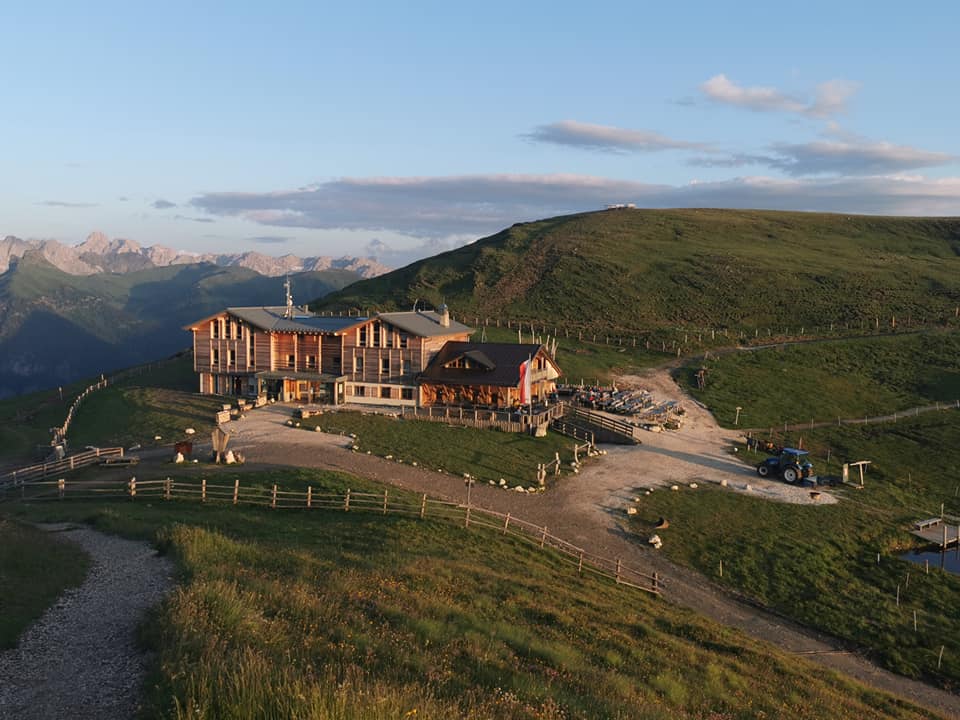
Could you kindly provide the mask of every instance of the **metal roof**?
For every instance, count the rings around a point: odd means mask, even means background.
[[[408,311],[400,312],[379,313],[377,317],[383,321],[411,334],[422,337],[434,337],[467,333],[472,333],[473,329],[450,318],[449,325],[445,326],[440,324],[440,315],[434,311]]]
[[[230,307],[225,311],[254,326],[264,330],[278,332],[336,333],[365,322],[370,318],[363,317],[319,316],[303,311],[296,311],[292,318],[284,317],[286,307]]]

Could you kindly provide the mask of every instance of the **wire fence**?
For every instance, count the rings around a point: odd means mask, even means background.
[[[0,501],[82,501],[109,499],[175,501],[189,501],[207,504],[260,507],[275,510],[318,510],[367,513],[386,517],[391,515],[451,522],[466,529],[480,528],[517,539],[543,550],[553,550],[561,561],[576,568],[578,576],[591,575],[659,596],[666,582],[657,572],[647,573],[627,565],[619,558],[614,559],[592,553],[549,532],[547,526],[539,526],[513,516],[468,505],[388,490],[378,493],[347,491],[343,493],[314,492],[312,486],[302,490],[283,490],[277,485],[267,486],[242,484],[238,478],[231,484],[214,483],[204,479],[196,480],[170,479],[139,481],[132,477],[129,481],[87,480],[68,482],[63,478],[51,481],[44,480],[21,484],[16,489],[0,487]]]

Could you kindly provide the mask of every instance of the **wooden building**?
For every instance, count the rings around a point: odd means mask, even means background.
[[[473,329],[451,319],[446,305],[432,311],[382,313],[372,317],[345,317],[319,316],[293,306],[289,295],[286,307],[231,307],[185,327],[193,333],[194,362],[201,393],[256,397],[263,396],[285,401],[417,406],[419,399],[417,379],[447,341],[466,341]]]
[[[533,401],[544,401],[554,389],[561,370],[542,344],[484,343],[452,341],[446,343],[420,377],[421,405],[467,405],[489,407],[513,407]],[[524,372],[529,372],[529,397],[525,397]]]

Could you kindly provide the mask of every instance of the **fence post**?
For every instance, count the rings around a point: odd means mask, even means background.
[[[130,479],[128,486],[130,498],[132,500],[134,500],[136,495],[136,480],[135,476]]]
[[[383,514],[385,515],[387,514],[388,498],[388,490],[386,489],[384,490],[383,505]]]
[[[654,571],[652,581],[652,587],[653,591],[659,594],[659,575],[657,571]]]
[[[506,534],[508,530],[510,519],[510,513],[508,512],[505,518],[505,520],[503,528],[503,533]]]
[[[172,482],[171,478],[167,477],[165,481],[164,488],[164,496],[165,500],[170,500],[172,493]]]
[[[62,500],[64,495],[65,489],[65,479],[62,478],[58,480],[58,497]]]
[[[272,488],[271,503],[271,508],[274,509],[276,508],[277,498],[277,484],[273,484]]]
[[[306,505],[308,509],[312,507],[312,486],[308,486],[307,494],[306,499]]]
[[[427,499],[427,495],[425,492],[422,497],[420,512],[420,519],[424,519],[426,513]]]
[[[350,505],[350,494],[351,492],[349,488],[346,492],[344,506],[344,511],[349,511]]]
[[[619,557],[617,560],[616,575],[616,583],[620,585],[621,579],[622,561]]]
[[[206,478],[202,478],[201,485],[201,501],[206,503]]]
[[[578,575],[582,576],[582,572],[584,556],[584,551],[580,550],[579,554],[578,569]]]
[[[239,495],[239,478],[237,478],[234,483],[233,496],[232,500],[234,505],[238,505]]]
[[[544,547],[547,534],[547,526],[543,526],[542,531],[540,542],[540,548],[543,549]]]

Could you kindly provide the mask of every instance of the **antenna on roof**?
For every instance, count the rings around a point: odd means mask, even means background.
[[[284,314],[284,318],[292,318],[294,314],[294,307],[291,289],[291,283],[289,275],[287,274],[284,285],[286,296],[286,306]]]

